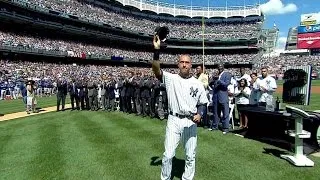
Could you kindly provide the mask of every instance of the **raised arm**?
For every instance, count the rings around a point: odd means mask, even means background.
[[[160,40],[158,36],[159,35],[155,35],[153,41],[154,51],[154,55],[152,65],[152,70],[156,77],[160,80],[161,80],[162,74],[162,72],[160,68],[160,63],[159,59],[160,53]]]

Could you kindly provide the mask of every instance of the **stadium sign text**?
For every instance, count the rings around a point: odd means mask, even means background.
[[[315,49],[320,48],[320,32],[315,32],[313,33],[308,33],[298,34],[298,40],[297,45],[298,49]]]
[[[320,32],[320,24],[316,24],[318,25],[312,25],[302,26],[298,26],[297,31],[298,29],[298,34],[305,33],[307,33]]]
[[[320,24],[320,19],[317,13],[313,13],[309,14],[302,14],[301,16],[300,25],[305,26],[313,25],[318,24]]]
[[[317,23],[317,21],[315,20],[311,20],[313,21],[304,21],[300,23],[300,25],[305,26],[313,25]]]

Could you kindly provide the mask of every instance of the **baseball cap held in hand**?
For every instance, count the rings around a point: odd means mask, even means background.
[[[155,34],[159,36],[160,41],[164,42],[165,40],[166,42],[166,38],[169,33],[169,31],[168,27],[164,26],[162,27],[158,26],[155,30]]]

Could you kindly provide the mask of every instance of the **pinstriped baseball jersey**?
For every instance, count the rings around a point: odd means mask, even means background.
[[[168,72],[163,71],[163,75],[162,79],[165,85],[167,91],[168,101],[168,109],[174,113],[183,114],[187,115],[190,114],[194,114],[198,111],[196,106],[200,104],[204,104],[208,103],[208,101],[205,90],[203,85],[200,81],[193,77],[191,77],[187,79],[182,78],[180,75],[176,74],[172,74]]]

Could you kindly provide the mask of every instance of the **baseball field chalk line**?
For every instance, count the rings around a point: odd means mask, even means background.
[[[56,111],[57,107],[55,106],[50,106],[52,107],[41,108],[38,113],[33,113],[27,114],[27,112],[26,111],[13,113],[7,114],[3,115],[5,116],[0,116],[0,122],[2,121],[6,121],[20,118],[27,117],[35,115],[47,113]],[[65,109],[71,108],[71,104],[66,104],[65,107]]]
[[[233,134],[236,136],[244,138],[244,136],[240,134]]]

